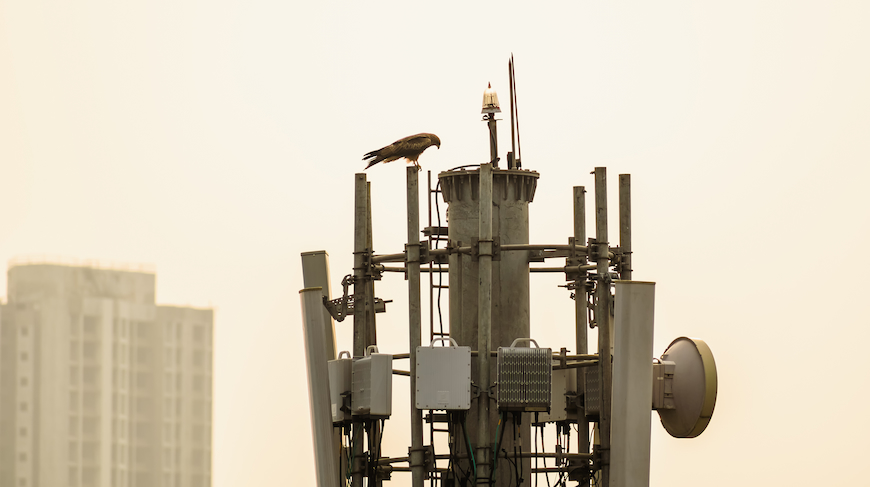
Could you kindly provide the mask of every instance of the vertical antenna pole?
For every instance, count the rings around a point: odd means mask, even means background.
[[[515,98],[513,77],[514,73],[513,66],[513,57],[512,55],[509,61],[509,66],[510,110],[511,134],[511,157],[508,157],[508,169],[516,169],[515,158],[516,158],[515,135],[515,112],[514,108]]]
[[[354,239],[354,286],[353,343],[353,357],[364,357],[367,338],[365,307],[366,301],[366,288],[365,284],[366,268],[366,246],[368,239],[367,233],[368,223],[368,194],[366,177],[365,173],[357,173],[355,177]]]
[[[599,332],[598,333],[599,360],[601,375],[600,387],[601,393],[599,428],[600,434],[601,470],[601,487],[610,487],[611,402],[612,378],[611,348],[612,334],[610,319],[610,307],[611,297],[610,292],[611,280],[609,272],[609,259],[607,209],[607,194],[606,167],[595,167],[595,182],[596,222],[596,247],[597,275],[595,316]]]
[[[477,446],[478,452],[475,456],[477,465],[477,479],[488,479],[490,463],[489,454],[490,447],[489,422],[490,362],[492,314],[492,254],[493,244],[492,215],[492,164],[484,164],[480,166],[479,183],[479,214],[478,267],[479,279],[478,302],[478,331],[477,344],[479,369],[478,374],[478,431]]]
[[[365,270],[366,260],[367,229],[368,223],[367,183],[365,173],[356,173],[355,178],[354,233],[354,301],[353,328],[353,356],[357,358],[364,357],[367,337],[365,307],[366,299]],[[356,420],[353,423],[353,436],[352,441],[353,457],[357,459],[352,467],[352,487],[363,487],[363,448],[364,426],[362,421]]]
[[[583,273],[582,278],[575,281],[575,316],[576,338],[576,354],[588,354],[587,319],[587,297],[585,273]],[[576,185],[573,189],[574,221],[574,246],[585,245],[586,239],[585,187]],[[578,404],[578,443],[580,453],[588,453],[590,448],[588,428],[589,424],[586,418],[584,409]],[[585,382],[583,378],[583,374],[578,372],[577,387],[578,400],[585,392]],[[586,258],[584,258],[580,265],[586,264]],[[588,481],[580,483],[584,486],[588,485]]]
[[[428,264],[429,272],[429,323],[430,333],[429,340],[431,341],[434,337],[434,312],[435,308],[434,295],[434,282],[433,261],[430,260]],[[430,232],[427,241],[430,248],[432,248],[433,237],[432,234],[433,230],[432,219],[432,196],[433,194],[431,182],[431,170],[427,170],[427,203],[428,225]],[[437,194],[434,195],[437,199]],[[440,227],[438,231],[440,234]]]
[[[370,274],[368,267],[365,278],[365,310],[366,348],[371,345],[377,345],[377,333],[375,317],[375,303],[374,280]],[[366,181],[366,188],[366,259],[367,264],[370,256],[373,252],[373,232],[371,198],[371,182]],[[370,434],[372,438],[379,438],[382,432],[380,424],[375,420],[370,429]],[[374,487],[381,487],[383,483],[375,474],[376,481]],[[377,465],[378,458],[372,458],[372,462]]]
[[[416,388],[416,348],[421,345],[421,325],[420,262],[419,209],[418,169],[410,165],[407,169],[407,227],[406,266],[408,278],[409,300],[409,336],[410,372],[411,445],[409,455],[413,487],[423,487],[425,473],[423,439],[422,411],[416,408],[415,398]]]
[[[365,308],[366,312],[366,348],[370,345],[377,345],[377,330],[376,325],[374,281],[367,274],[366,279],[366,304]],[[366,245],[365,249],[369,253],[373,252],[373,232],[372,221],[371,198],[371,182],[366,182]]]
[[[511,56],[511,82],[513,95],[512,100],[512,111],[515,119],[516,131],[516,152],[514,155],[514,169],[522,169],[521,154],[521,146],[518,113],[518,105],[516,93],[516,83],[515,66],[513,62],[513,53]]]
[[[490,143],[491,163],[494,167],[498,167],[497,158],[498,158],[497,139],[497,123],[494,113],[488,113],[487,120],[490,138]]]
[[[622,253],[620,265],[620,280],[632,280],[631,255],[631,174],[621,174],[619,177],[619,216],[620,238],[620,248]]]

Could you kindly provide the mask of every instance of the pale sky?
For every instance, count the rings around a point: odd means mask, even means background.
[[[593,185],[592,168],[607,166],[614,209],[618,173],[633,174],[634,279],[657,281],[655,354],[680,335],[703,338],[714,352],[719,372],[719,397],[706,433],[694,440],[673,440],[653,417],[651,486],[866,485],[870,470],[866,457],[870,379],[865,358],[870,329],[867,300],[870,238],[870,168],[870,3],[862,1],[584,2],[499,4],[160,0],[147,2],[0,0],[0,263],[22,257],[151,265],[157,270],[157,303],[215,307],[214,487],[313,485],[314,477],[298,292],[302,287],[300,252],[324,249],[330,253],[333,287],[351,270],[353,174],[363,170],[362,154],[416,132],[435,132],[444,143],[421,156],[422,166],[435,172],[488,159],[487,133],[478,110],[487,81],[498,91],[507,118],[507,59],[515,53],[524,167],[542,173],[531,213],[531,243],[566,243],[572,227],[571,187]],[[375,251],[400,253],[404,240],[404,162],[371,167]],[[573,307],[559,277],[532,277],[532,334],[543,347],[572,346]],[[381,352],[407,352],[405,281],[390,274],[376,293],[395,302],[379,318]],[[404,455],[409,442],[404,378],[396,377],[393,419],[387,425],[384,454]],[[350,349],[350,321],[336,325],[340,350]],[[501,123],[501,157],[509,145],[509,125]],[[410,483],[407,474],[394,474],[394,486]]]

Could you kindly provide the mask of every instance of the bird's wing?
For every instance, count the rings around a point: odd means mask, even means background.
[[[397,146],[396,154],[400,157],[404,157],[410,161],[416,161],[422,152],[433,144],[433,143],[429,135],[424,133],[407,137],[396,142],[392,145]]]
[[[405,150],[415,150],[422,151],[432,145],[432,141],[429,135],[430,134],[422,133],[403,138],[391,145],[396,145],[400,146]]]
[[[371,166],[380,162],[390,162],[401,158],[405,158],[412,162],[416,161],[422,152],[433,144],[429,134],[421,133],[400,139],[389,145],[375,151],[370,152],[364,155],[363,160],[371,160],[366,168]]]

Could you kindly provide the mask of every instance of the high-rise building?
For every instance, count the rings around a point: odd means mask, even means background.
[[[155,275],[151,273],[46,264],[13,265],[8,271],[8,300],[0,309],[0,487],[211,487],[213,310],[155,305]]]

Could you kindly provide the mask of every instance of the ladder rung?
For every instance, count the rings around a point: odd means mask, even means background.
[[[450,287],[447,285],[438,285],[434,284],[430,287],[443,289],[447,289]]]

